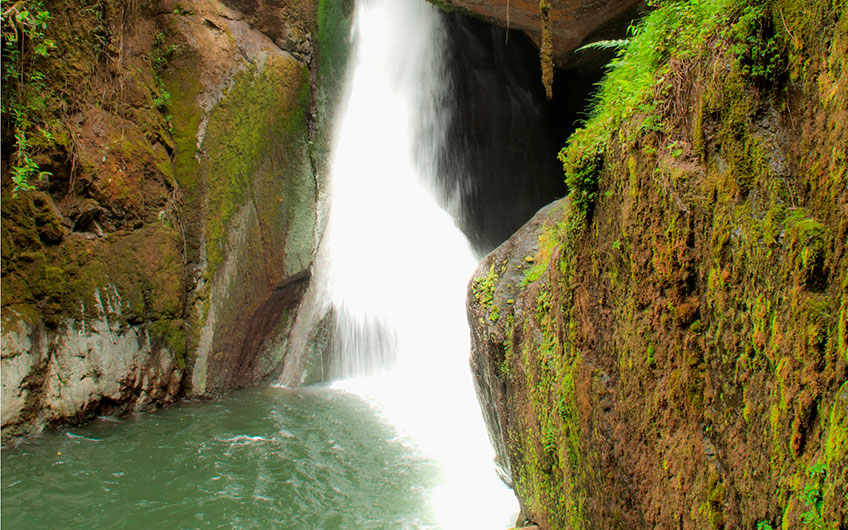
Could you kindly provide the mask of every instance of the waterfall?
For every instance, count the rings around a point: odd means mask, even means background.
[[[434,173],[450,115],[450,83],[444,63],[445,36],[439,12],[424,0],[359,0],[352,35],[354,47],[342,112],[333,147],[331,213],[322,249],[323,264],[315,277],[324,284],[336,316],[334,374],[339,386],[369,398],[399,431],[442,467],[442,484],[429,494],[439,528],[507,528],[518,512],[515,498],[496,476],[491,448],[473,388],[469,364],[469,336],[465,308],[466,287],[477,261],[467,240],[448,213],[451,190],[439,185]]]

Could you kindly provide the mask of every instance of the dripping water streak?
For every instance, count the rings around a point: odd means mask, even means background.
[[[468,360],[469,338],[465,309],[466,284],[477,262],[464,235],[433,197],[443,199],[449,194],[436,187],[435,168],[449,116],[449,82],[443,62],[445,41],[438,11],[423,0],[365,0],[358,2],[354,26],[354,53],[342,117],[334,146],[332,207],[324,246],[327,270],[320,272],[336,315],[335,349],[335,377],[345,379],[335,385],[368,397],[399,430],[441,465],[443,480],[430,499],[441,528],[506,528],[517,510],[513,495],[496,477],[491,448],[474,392]]]

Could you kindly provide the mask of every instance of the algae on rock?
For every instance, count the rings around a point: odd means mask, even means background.
[[[545,528],[754,528],[760,523],[778,527],[840,528],[848,524],[848,455],[845,450],[846,308],[848,301],[848,188],[846,177],[848,86],[848,8],[844,2],[730,2],[711,0],[663,4],[643,21],[601,87],[598,106],[583,129],[574,135],[562,155],[572,197],[545,210],[480,265],[468,296],[475,374],[490,428],[508,462],[525,517]],[[520,283],[502,277],[494,285],[489,303],[472,291],[494,270],[521,267],[528,253],[538,265]],[[498,320],[490,320],[491,303],[501,308]]]
[[[51,18],[45,32],[57,46],[38,66],[45,74],[42,108],[30,118],[51,131],[51,141],[38,145],[37,163],[53,175],[35,191],[12,199],[6,150],[3,159],[3,440],[57,423],[85,421],[95,415],[158,406],[183,396],[223,391],[276,376],[287,358],[286,336],[309,280],[312,261],[323,224],[319,203],[324,180],[313,160],[312,142],[330,126],[316,123],[329,113],[331,95],[323,106],[315,106],[320,53],[311,35],[321,34],[321,45],[339,51],[345,20],[335,20],[341,0],[301,3],[297,6],[263,6],[286,20],[287,37],[259,31],[248,22],[256,13],[240,12],[220,2],[164,1],[149,5],[113,0],[83,9],[77,0],[64,0],[50,5]]]

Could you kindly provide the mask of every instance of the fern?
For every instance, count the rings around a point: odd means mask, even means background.
[[[625,47],[630,41],[629,39],[615,39],[611,40],[600,40],[581,46],[574,51],[579,51],[597,49],[617,49]]]

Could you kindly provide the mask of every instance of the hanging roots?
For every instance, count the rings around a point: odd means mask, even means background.
[[[506,35],[505,40],[506,38],[506,44],[508,44],[509,33],[510,27],[510,0],[507,0],[506,5]]]
[[[554,73],[553,62],[553,46],[552,27],[550,17],[550,0],[539,0],[539,7],[541,15],[542,29],[541,33],[542,39],[540,50],[540,55],[542,74],[542,82],[545,88],[546,94],[548,100],[552,100],[552,89]]]

